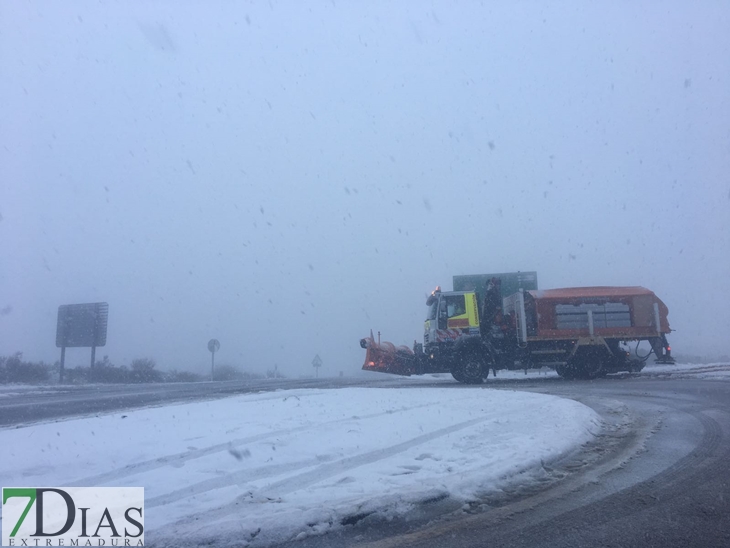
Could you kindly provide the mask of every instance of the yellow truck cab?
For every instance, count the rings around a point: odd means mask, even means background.
[[[427,318],[424,325],[424,345],[435,343],[454,341],[463,335],[479,335],[479,313],[476,293],[472,291],[442,292],[438,287],[429,297],[427,301],[428,311]]]

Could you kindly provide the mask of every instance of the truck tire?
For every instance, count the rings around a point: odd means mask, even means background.
[[[567,364],[559,364],[555,369],[558,375],[562,378],[567,380],[571,380],[575,378],[575,373],[573,368]]]
[[[640,359],[634,358],[629,360],[629,373],[637,373],[642,371],[646,364],[646,362]]]
[[[585,380],[592,380],[606,375],[604,364],[607,358],[608,351],[600,347],[598,348],[586,348],[582,349],[572,358],[566,363],[566,369],[572,372],[573,378]]]
[[[478,349],[466,347],[462,349],[456,357],[456,360],[452,369],[452,376],[461,382],[467,384],[481,384],[486,373],[488,376],[488,371],[485,367],[484,359]]]
[[[459,382],[464,383],[465,381],[460,367],[456,366],[452,366],[451,369],[451,373],[453,378]]]

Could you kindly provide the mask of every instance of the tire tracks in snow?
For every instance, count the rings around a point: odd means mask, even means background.
[[[123,468],[86,477],[66,483],[68,487],[81,486],[97,486],[137,474],[147,472],[167,466],[178,468],[182,467],[186,462],[229,450],[278,436],[282,436],[300,433],[332,425],[361,420],[366,420],[392,414],[396,414],[441,404],[438,400],[428,403],[383,411],[366,415],[359,415],[335,420],[322,423],[318,423],[292,428],[266,432],[217,444],[210,446],[155,458],[125,466]],[[308,466],[307,464],[301,464],[300,468]]]
[[[275,482],[257,491],[239,496],[222,506],[199,514],[189,515],[179,522],[169,524],[168,528],[196,522],[205,524],[207,515],[212,519],[219,519],[224,516],[241,512],[241,504],[254,503],[259,504],[268,500],[274,502],[284,496],[303,489],[345,472],[389,458],[419,445],[492,419],[492,417],[479,417],[430,432],[391,446],[344,458],[339,460],[318,465],[313,469]],[[197,495],[209,490],[209,482],[201,482],[185,490],[179,490],[183,496]],[[231,485],[230,476],[225,476],[217,479],[216,485],[213,489]],[[159,504],[174,502],[159,496],[155,502]],[[147,505],[152,507],[151,500]]]
[[[315,466],[321,463],[323,459],[311,458],[309,459],[295,462],[279,464],[273,464],[252,469],[245,469],[221,476],[208,479],[181,488],[146,500],[145,504],[147,508],[151,508],[176,502],[182,499],[195,496],[203,493],[235,485],[242,487],[249,482],[293,472],[301,469]]]

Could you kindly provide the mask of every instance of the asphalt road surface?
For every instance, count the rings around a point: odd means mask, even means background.
[[[348,546],[375,548],[406,547],[696,547],[730,547],[730,382],[686,379],[669,380],[631,376],[587,382],[565,382],[560,379],[502,382],[499,387],[560,395],[578,400],[599,412],[609,425],[603,437],[579,452],[545,468],[543,477],[498,495],[487,495],[469,508],[448,509],[448,501],[437,502],[430,508],[417,509],[408,518],[385,523],[369,522],[367,517],[339,534],[287,544],[298,548]],[[456,384],[443,389],[461,389]]]
[[[322,537],[311,537],[286,545],[297,548],[355,546],[372,548],[401,547],[467,547],[492,546],[549,547],[684,547],[689,546],[730,547],[730,382],[640,375],[628,375],[592,381],[564,381],[558,378],[509,380],[488,384],[485,389],[514,389],[553,394],[575,399],[595,409],[604,418],[607,428],[595,442],[560,461],[545,466],[541,476],[500,493],[485,493],[483,498],[463,508],[446,499],[425,504],[402,519],[386,522],[371,516],[353,516],[349,527]],[[375,379],[262,380],[226,383],[185,383],[165,385],[63,387],[5,393],[0,400],[0,425],[5,427],[123,409],[276,389],[365,385],[432,386],[425,380]],[[464,390],[461,384],[432,383],[445,390]]]
[[[13,391],[12,387],[0,394],[0,427],[28,425],[39,421],[52,420],[158,405],[216,398],[239,394],[280,389],[321,388],[361,385],[363,380],[348,378],[330,378],[326,379],[261,379],[240,381],[125,385],[90,385],[45,387],[36,389],[24,387]]]

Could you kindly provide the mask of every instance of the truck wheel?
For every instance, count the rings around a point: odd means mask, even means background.
[[[575,378],[585,380],[591,380],[603,376],[604,372],[604,356],[599,352],[588,351],[568,362],[567,368],[572,370]]]
[[[558,375],[563,378],[567,380],[571,380],[575,378],[575,371],[570,365],[566,364],[559,364],[555,369]]]
[[[584,347],[578,349],[578,352],[570,359],[566,365],[566,370],[570,370],[573,374],[573,378],[587,380],[591,380],[605,376],[608,371],[605,366],[611,357],[605,348],[599,347]]]
[[[465,382],[460,365],[461,364],[456,364],[455,366],[451,367],[451,371],[452,377],[456,380],[461,383]]]
[[[647,363],[642,360],[634,358],[629,360],[629,373],[636,373],[640,372],[644,368]]]
[[[467,384],[482,384],[484,375],[484,362],[479,352],[475,349],[465,349],[458,357],[455,369],[458,371],[458,375],[464,379],[459,381]],[[456,378],[453,371],[452,375]]]

